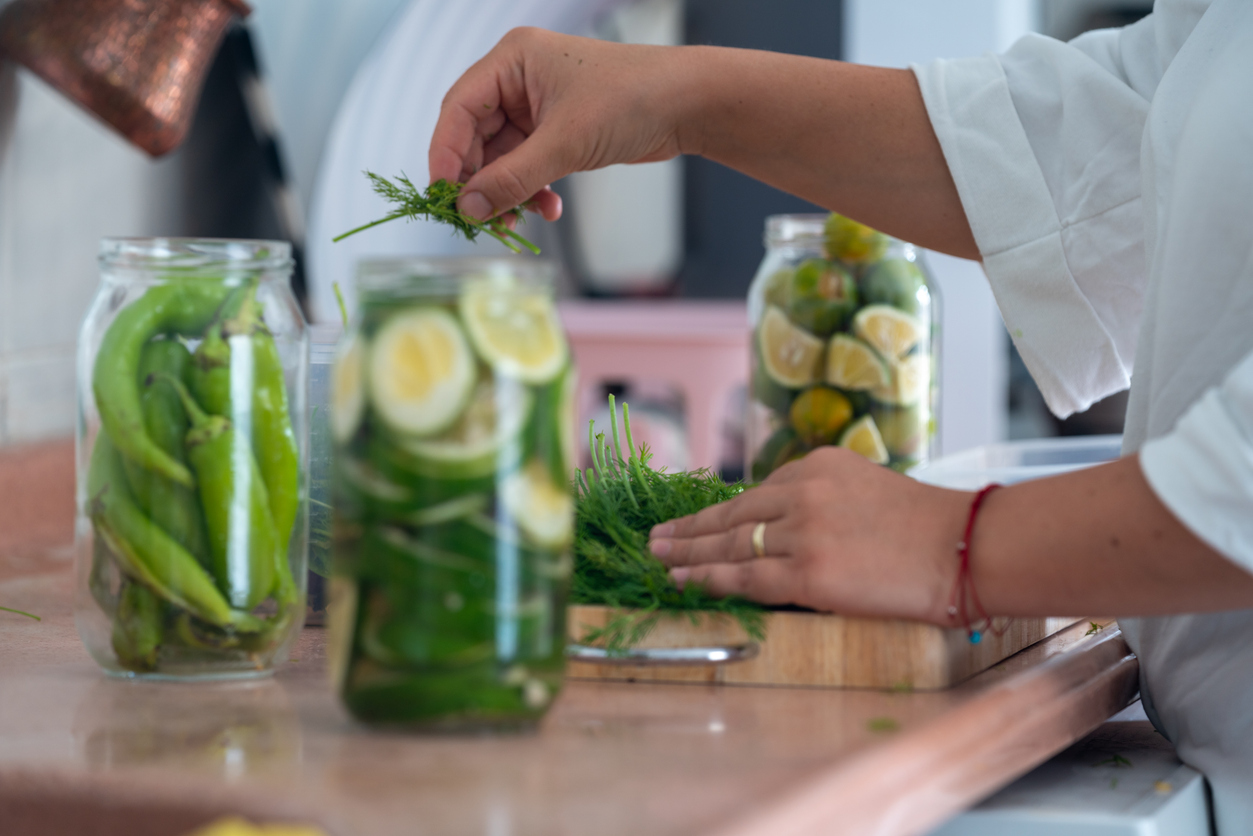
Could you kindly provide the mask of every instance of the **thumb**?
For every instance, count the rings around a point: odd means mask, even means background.
[[[466,182],[458,202],[458,210],[479,220],[485,220],[527,202],[548,185],[575,170],[571,165],[568,141],[563,142],[555,131],[542,126],[512,150],[496,159],[477,172]]]

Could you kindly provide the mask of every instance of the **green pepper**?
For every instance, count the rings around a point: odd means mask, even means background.
[[[88,490],[89,511],[96,531],[128,577],[146,586],[169,602],[186,610],[202,620],[221,626],[235,625],[245,614],[233,612],[206,571],[188,551],[142,514],[130,494],[119,454],[107,433],[101,431],[96,440],[89,469]]]
[[[181,382],[167,375],[160,375],[156,378],[172,386],[182,401],[191,425],[185,439],[188,458],[195,473],[209,536],[212,573],[232,606],[248,611],[274,592],[277,578],[281,603],[288,603],[294,598],[289,571],[285,571],[286,559],[278,553],[278,539],[270,509],[266,489],[248,441],[235,431],[231,421],[224,416],[206,414]]]
[[[138,368],[143,347],[157,333],[171,333],[198,337],[211,321],[232,288],[217,280],[187,278],[150,288],[141,298],[121,310],[105,334],[96,357],[92,378],[93,391],[102,424],[119,451],[142,468],[159,473],[174,482],[189,487],[193,486],[192,476],[187,467],[160,447],[146,429],[139,385]]]
[[[210,329],[196,353],[191,389],[207,412],[228,417],[251,439],[262,479],[265,484],[282,554],[286,556],[299,505],[299,453],[292,424],[282,363],[274,339],[264,324],[261,307],[255,297],[256,287],[251,285],[238,299],[232,298],[224,310],[225,315]],[[251,399],[245,405],[232,404],[232,380],[240,377],[251,380]]]
[[[112,644],[120,664],[133,671],[141,672],[156,669],[157,654],[163,639],[163,613],[160,599],[145,586],[131,582],[125,582],[120,593],[113,623]]]
[[[163,373],[184,381],[189,375],[192,357],[187,348],[176,339],[157,339],[148,343],[141,354],[139,376],[143,382],[141,400],[147,432],[160,448],[181,464],[186,465],[184,441],[189,421],[176,394],[166,386],[153,385],[152,376]],[[208,565],[209,551],[204,519],[196,492],[170,480],[161,474],[144,469],[130,460],[124,460],[129,485],[137,504],[152,520],[189,551],[204,565]]]

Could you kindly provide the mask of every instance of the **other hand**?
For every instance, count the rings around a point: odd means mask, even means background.
[[[730,500],[653,528],[649,547],[671,570],[677,583],[701,582],[715,595],[738,595],[768,604],[791,604],[844,614],[894,616],[948,625],[948,598],[958,567],[956,550],[972,495],[925,485],[870,462],[849,450],[826,446],[773,472],[763,483]],[[753,529],[765,521],[765,557],[756,557],[752,543]]]

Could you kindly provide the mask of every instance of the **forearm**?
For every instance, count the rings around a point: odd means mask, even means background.
[[[1253,607],[1253,575],[1209,547],[1181,524],[1157,498],[1142,474],[1137,456],[1103,466],[1003,489],[990,495],[979,515],[971,544],[971,573],[980,598],[990,613],[1009,615],[1101,614],[1133,616],[1215,611]]]
[[[709,47],[686,47],[674,51],[678,133],[681,150],[710,158],[789,192],[912,242],[965,258],[980,257],[913,73],[777,53]]]

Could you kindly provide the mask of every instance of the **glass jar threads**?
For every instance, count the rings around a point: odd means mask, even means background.
[[[308,440],[305,412],[308,349],[305,322],[290,288],[290,245],[281,242],[186,239],[105,239],[100,247],[101,286],[79,333],[76,627],[90,654],[111,674],[165,678],[232,677],[265,674],[284,659],[303,619],[307,515],[305,474]]]
[[[574,374],[553,299],[551,265],[532,259],[449,259],[445,260],[364,263],[358,277],[359,310],[356,323],[341,342],[332,377],[332,432],[335,440],[332,592],[329,610],[334,675],[347,708],[361,721],[445,730],[525,727],[539,720],[560,687],[564,666],[565,600],[571,564]]]
[[[824,444],[846,446],[871,460],[903,471],[926,460],[935,431],[936,363],[934,339],[938,314],[935,292],[915,247],[840,216],[834,215],[774,215],[766,221],[766,254],[749,291],[748,307],[753,336],[753,356],[746,433],[748,476],[758,482],[782,465]]]

